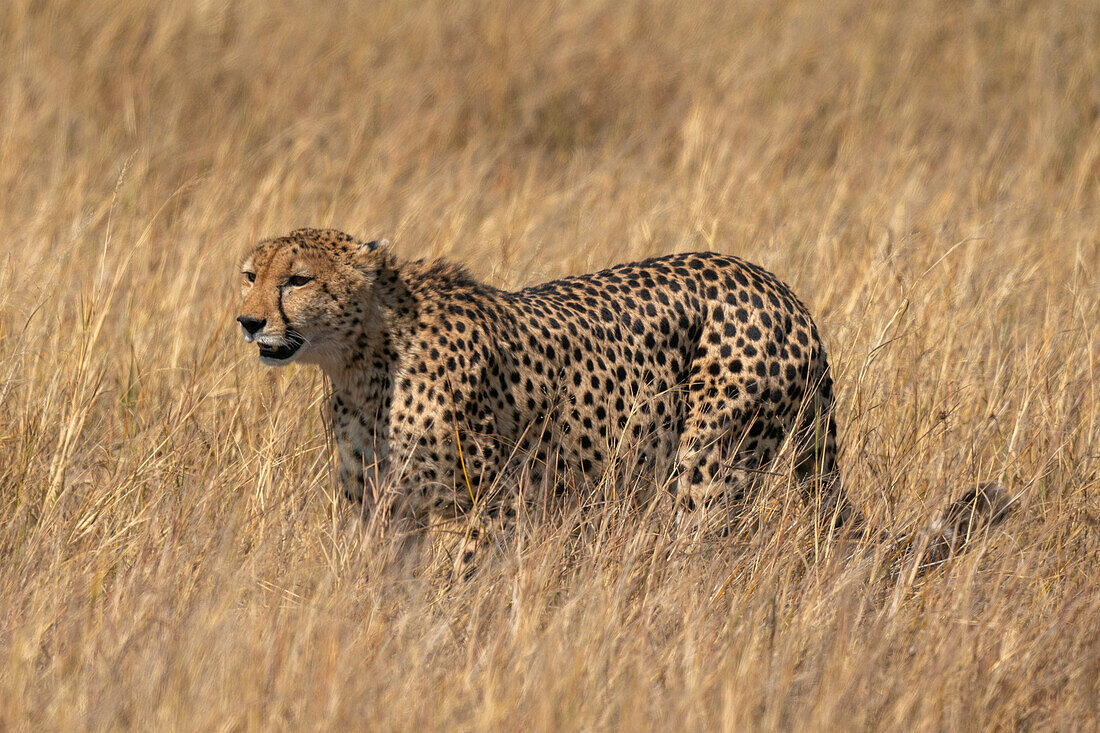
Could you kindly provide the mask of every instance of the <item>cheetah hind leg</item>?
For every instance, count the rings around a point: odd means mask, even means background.
[[[744,499],[757,477],[755,455],[743,453],[727,459],[728,441],[716,440],[699,447],[686,443],[682,444],[676,462],[675,494],[676,498],[675,525],[682,529],[691,526],[715,530],[723,536],[729,533],[740,512]]]
[[[823,529],[836,529],[849,524],[858,514],[846,499],[836,469],[836,425],[830,416],[823,420],[818,412],[817,417],[803,416],[786,440],[776,439],[788,430],[775,415],[756,415],[750,428],[759,421],[759,428],[739,435],[727,427],[715,435],[713,431],[686,434],[677,457],[677,525],[682,526],[687,515],[699,516],[695,521],[727,535],[744,510],[752,489],[771,470],[782,470],[780,457],[793,450],[794,476],[802,490],[804,500],[812,507]]]

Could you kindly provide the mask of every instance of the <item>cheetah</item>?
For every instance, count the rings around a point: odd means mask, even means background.
[[[757,476],[785,450],[795,478],[834,528],[856,515],[837,482],[837,425],[832,377],[818,329],[803,303],[775,275],[738,257],[706,251],[658,257],[512,291],[490,287],[447,261],[402,261],[381,241],[362,241],[337,230],[304,228],[256,244],[242,265],[241,329],[265,365],[316,364],[332,386],[328,415],[337,447],[339,482],[345,497],[367,512],[383,510],[420,526],[465,528],[459,561],[473,560],[483,515],[505,522],[514,519],[521,486],[540,485],[552,468],[555,490],[598,483],[611,467],[629,458],[636,472],[666,487],[683,513],[741,498]],[[964,532],[976,515],[993,516],[1003,503],[998,489],[982,486],[947,508],[938,535]]]

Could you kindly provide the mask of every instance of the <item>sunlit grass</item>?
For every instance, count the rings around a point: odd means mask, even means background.
[[[1100,402],[1096,380],[1100,350],[1100,8],[1090,3],[667,3],[654,1],[286,3],[11,2],[0,4],[0,713],[0,728],[737,729],[1090,729],[1100,716]],[[526,516],[515,540],[467,584],[440,584],[425,551],[399,554],[396,539],[335,501],[316,370],[262,368],[235,332],[235,266],[255,239],[305,225],[333,225],[365,237],[389,236],[402,257],[452,257],[497,286],[515,287],[645,256],[700,248],[740,254],[787,280],[816,316],[837,374],[844,485],[879,527],[909,532],[966,489],[995,480],[1019,500],[1011,517],[945,566],[918,578],[891,572],[891,549],[868,541],[825,546],[779,483],[745,510],[760,530],[695,544],[679,542],[658,513],[640,516],[625,495],[593,496],[599,507]]]

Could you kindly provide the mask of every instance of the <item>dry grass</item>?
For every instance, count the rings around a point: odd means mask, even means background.
[[[806,2],[666,3],[653,0],[269,3],[8,0],[0,6],[0,701],[0,728],[231,728],[562,729],[1087,729],[1100,721],[1100,404],[1096,382],[1100,333],[1100,8],[1091,3]],[[264,370],[233,328],[236,259],[255,238],[309,223],[391,238],[402,255],[455,257],[495,284],[511,287],[650,254],[706,247],[741,254],[779,273],[816,312],[837,368],[846,485],[882,526],[909,530],[966,487],[994,478],[1020,498],[1015,514],[963,556],[920,580],[890,577],[882,549],[863,542],[847,558],[814,543],[793,506],[769,515],[764,532],[679,553],[612,502],[576,534],[569,519],[528,521],[520,542],[470,583],[449,589],[385,560],[386,544],[324,498],[330,487],[316,370]]]

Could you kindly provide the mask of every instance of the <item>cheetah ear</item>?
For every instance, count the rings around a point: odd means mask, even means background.
[[[378,240],[373,240],[366,242],[361,242],[359,245],[359,252],[372,252],[389,248],[390,242],[388,239],[380,239]]]

